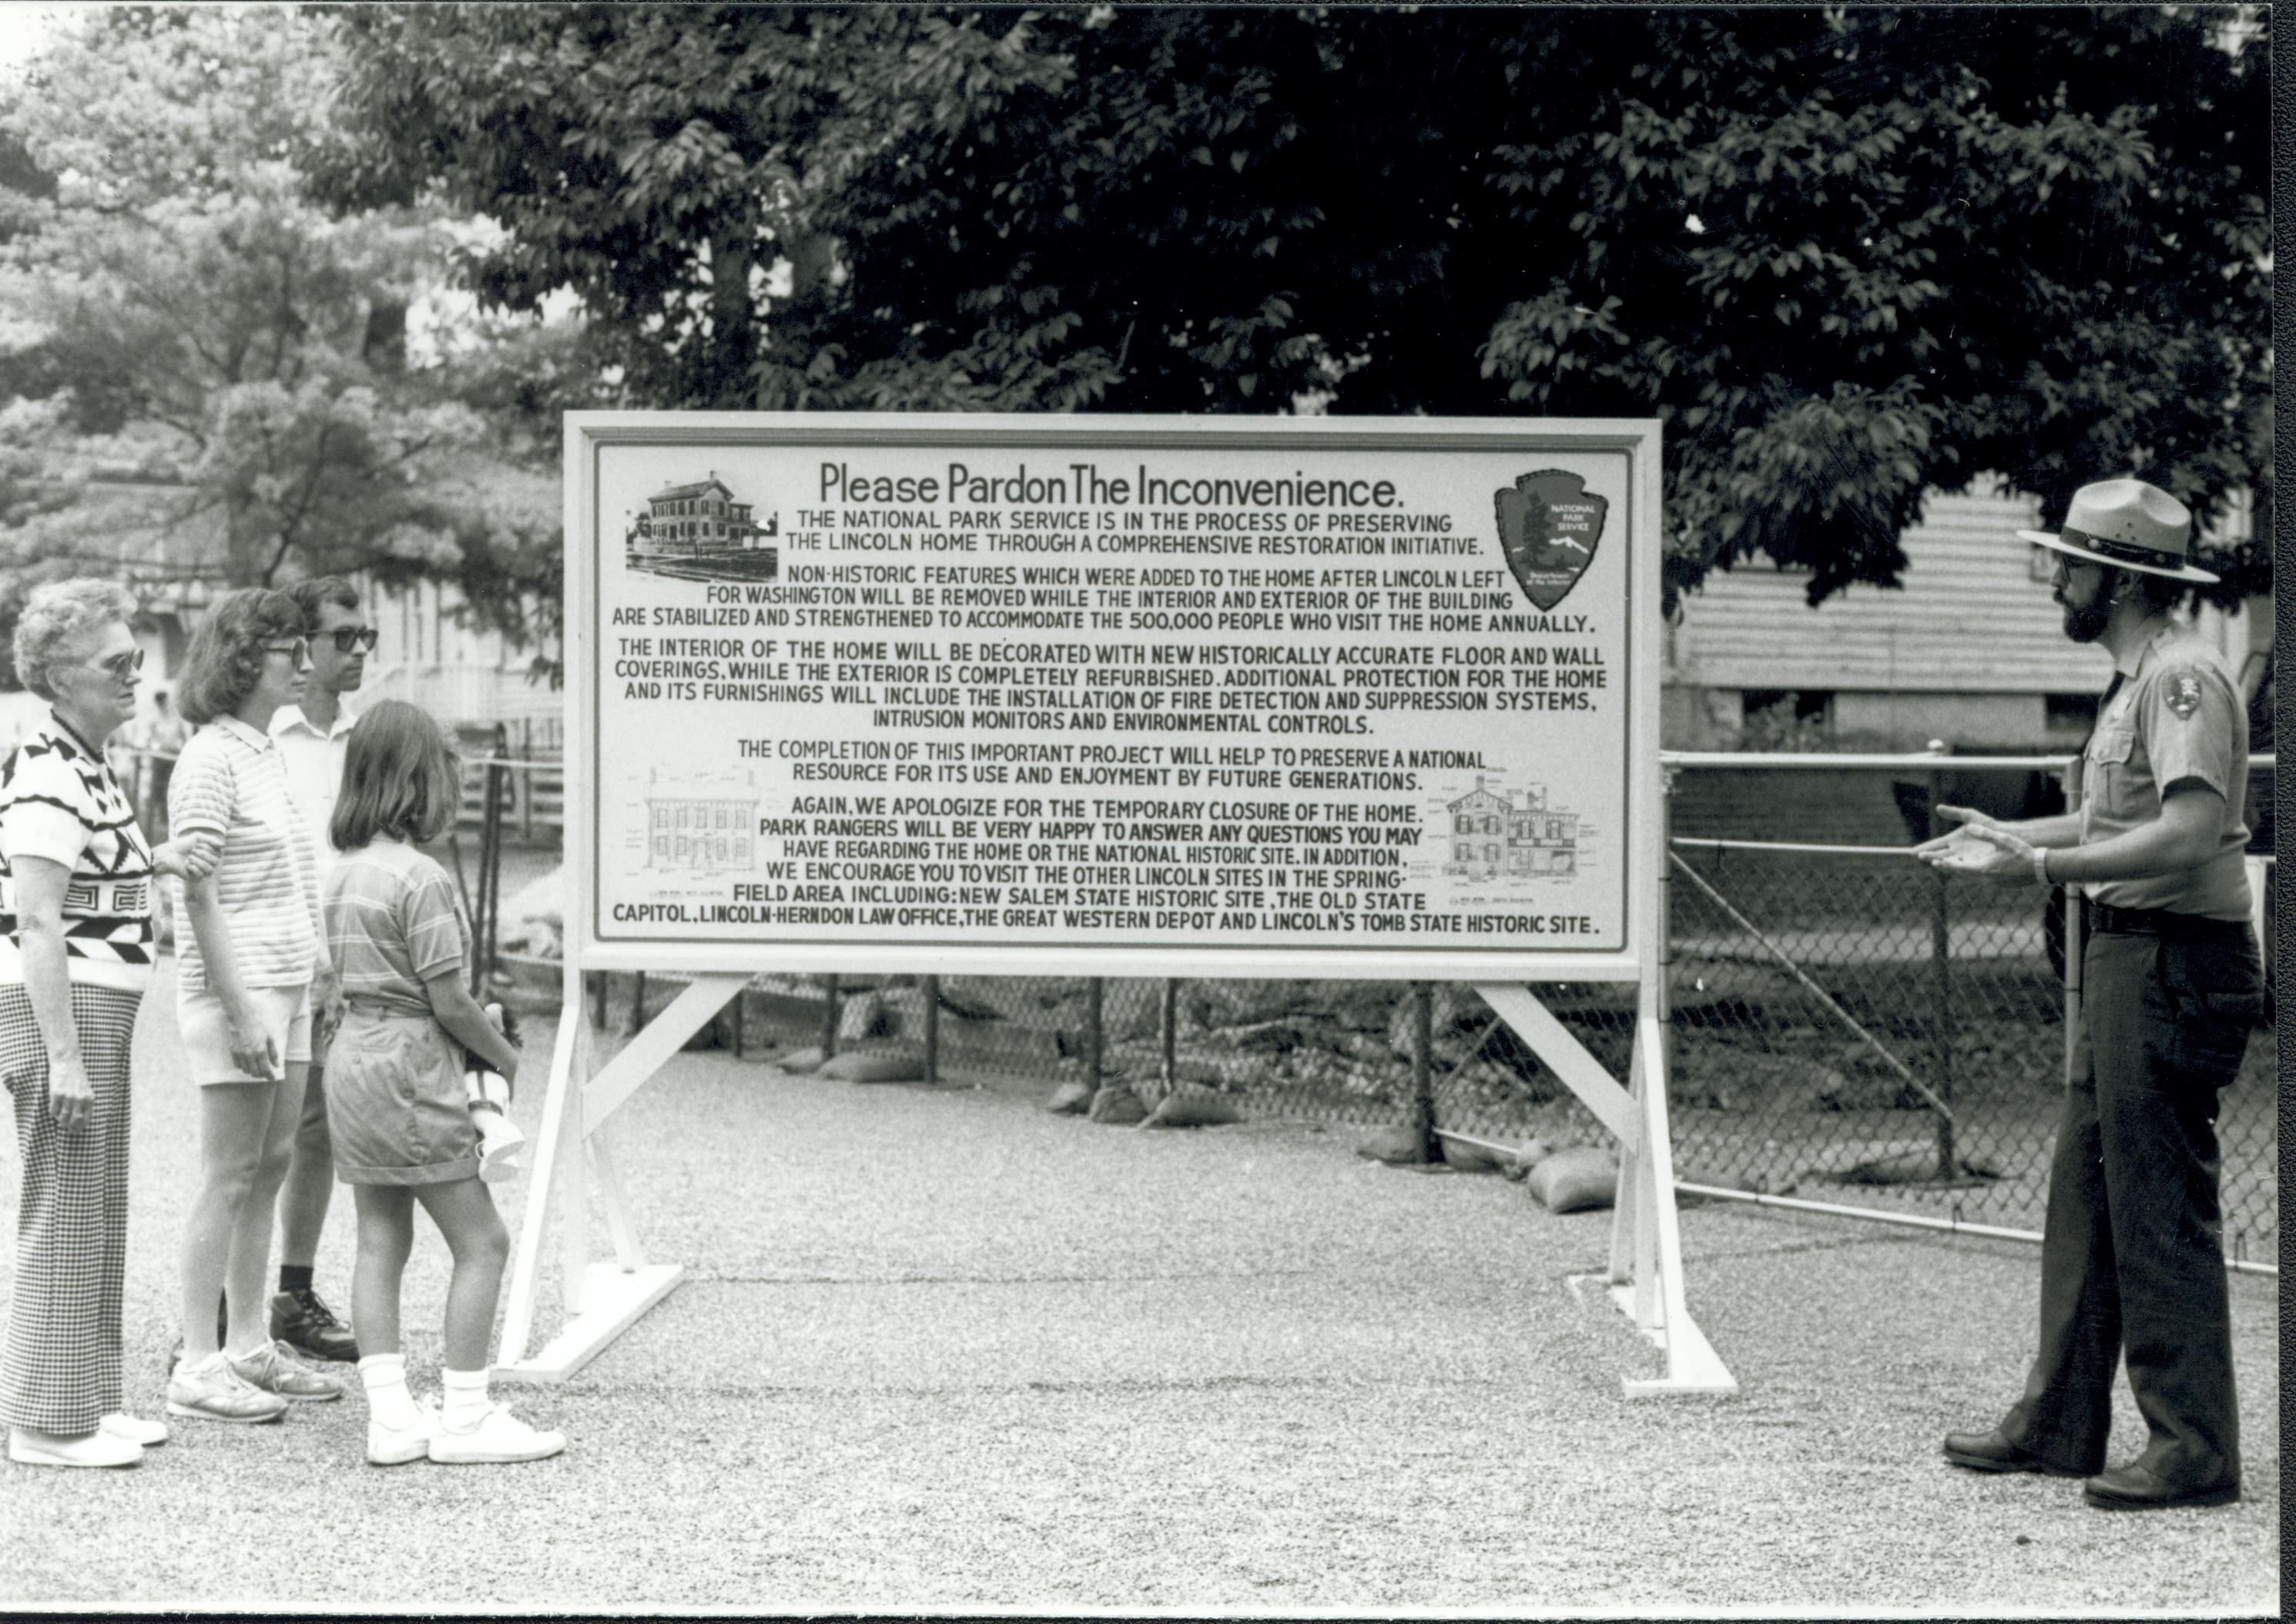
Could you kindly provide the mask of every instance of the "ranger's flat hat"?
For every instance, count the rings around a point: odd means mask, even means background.
[[[2202,584],[2215,584],[2220,578],[2187,562],[2193,525],[2190,510],[2169,493],[2136,479],[2115,479],[2086,485],[2076,491],[2059,534],[2019,529],[2021,538],[2091,562]]]

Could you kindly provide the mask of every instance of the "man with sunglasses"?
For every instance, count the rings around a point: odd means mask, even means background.
[[[337,856],[326,835],[340,791],[348,733],[357,718],[343,701],[362,685],[365,658],[378,635],[363,619],[360,594],[349,580],[331,575],[306,580],[288,589],[304,612],[311,668],[302,702],[278,709],[268,729],[284,760],[291,794],[314,839],[322,882]],[[269,1312],[272,1337],[320,1360],[355,1362],[358,1356],[355,1336],[316,1292],[312,1280],[316,1253],[332,1196],[334,1173],[324,1086],[325,1055],[340,1003],[330,987],[315,999],[312,1058],[293,1152],[278,1201],[281,1267]]]

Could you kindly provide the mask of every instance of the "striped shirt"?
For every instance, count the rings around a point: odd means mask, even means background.
[[[0,985],[21,984],[21,927],[13,865],[25,857],[51,860],[70,871],[62,911],[68,977],[72,982],[140,992],[150,979],[152,959],[151,853],[124,793],[100,754],[88,749],[60,718],[52,718],[36,728],[0,767]]]
[[[341,856],[325,881],[324,909],[331,950],[347,1002],[397,1013],[431,1013],[424,980],[445,971],[458,971],[468,960],[469,934],[453,884],[439,863],[415,848],[385,837]]]
[[[320,950],[318,884],[310,838],[290,793],[283,759],[275,742],[235,716],[226,715],[197,730],[180,755],[168,791],[170,827],[176,837],[203,832],[222,835],[224,853],[212,878],[243,987],[298,987],[312,981]],[[209,984],[195,931],[179,931],[179,994],[206,990]]]

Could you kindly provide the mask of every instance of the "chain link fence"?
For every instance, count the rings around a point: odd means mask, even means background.
[[[1669,857],[1669,1093],[1677,1176],[1685,1183],[2028,1231],[2040,1228],[2068,1049],[2062,891],[1947,878],[1910,857],[1937,799],[2021,816],[2048,810],[2067,763],[1918,759],[1872,766],[1677,759]],[[958,1079],[986,1068],[1012,1079],[1124,1082],[1152,1101],[1177,1083],[1221,1089],[1256,1113],[1369,1126],[1409,1124],[1423,1108],[1439,1128],[1495,1140],[1602,1141],[1602,1129],[1521,1040],[1464,987],[1431,987],[1423,1085],[1412,988],[1402,982],[1106,980],[952,979],[938,984],[939,1070]],[[2276,1041],[2268,1022],[2258,1030],[2221,1115],[2226,1250],[2237,1261],[2268,1262],[2277,1243]],[[841,982],[832,1018],[819,983],[764,986],[751,1001],[745,1044],[917,1046],[924,989],[913,978]],[[1635,993],[1616,985],[1546,983],[1535,990],[1598,1060],[1623,1078],[1632,1041]],[[1793,806],[1795,827],[1845,838],[1797,843],[1747,837],[1775,824],[1780,805]]]
[[[1939,800],[2026,816],[2062,808],[2066,760],[1670,757],[1667,1005],[1675,1163],[1682,1183],[2026,1231],[2039,1230],[2068,1046],[2062,896],[2036,887],[1947,879],[1909,856]],[[1405,982],[764,976],[698,1040],[758,1056],[806,1047],[908,1055],[950,1081],[1122,1084],[1152,1103],[1177,1085],[1223,1092],[1249,1113],[1369,1127],[1420,1123],[1482,1139],[1605,1143],[1603,1129],[1467,987],[1429,986],[1423,1041],[1412,987]],[[555,1000],[559,984],[555,920],[530,918],[516,898],[560,862],[557,767],[473,752],[466,758],[464,820],[447,846],[498,987],[535,1002]],[[2276,1038],[2267,1018],[2220,1117],[2226,1251],[2237,1261],[2269,1262],[2277,1248]],[[1628,1072],[1636,993],[1614,983],[1544,983],[1533,990],[1614,1076]],[[626,1030],[675,997],[674,981],[594,976],[593,1012]],[[2268,759],[2259,758],[2251,802],[2269,795]],[[1772,840],[1784,806],[1802,841]]]

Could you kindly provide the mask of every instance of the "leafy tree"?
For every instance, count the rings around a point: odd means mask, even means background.
[[[531,428],[502,396],[499,374],[556,342],[546,332],[445,333],[447,353],[409,365],[408,315],[447,283],[458,223],[431,206],[332,214],[304,196],[304,170],[329,139],[338,53],[325,20],[283,10],[115,9],[96,13],[37,58],[0,111],[0,464],[37,471],[20,512],[0,513],[0,542],[14,582],[119,564],[122,528],[216,538],[173,564],[229,584],[278,584],[308,573],[368,570],[392,585],[430,575],[455,579],[485,619],[525,632],[538,588],[554,603],[558,560],[557,497]],[[133,482],[98,492],[86,483],[99,471]]]
[[[1751,555],[1810,567],[1813,603],[1859,580],[1894,584],[1923,492],[1998,470],[2058,516],[2079,483],[2134,468],[2211,514],[2269,467],[2256,414],[2268,397],[2267,37],[2226,48],[2231,13],[2202,10],[1513,10],[643,7],[364,8],[348,16],[348,142],[321,167],[337,202],[371,206],[433,195],[499,218],[507,234],[468,265],[484,299],[516,310],[570,287],[636,401],[668,406],[1268,412],[1314,400],[1333,412],[1658,416],[1666,422],[1669,590]],[[2235,562],[2234,591],[2269,580],[2260,545]]]

